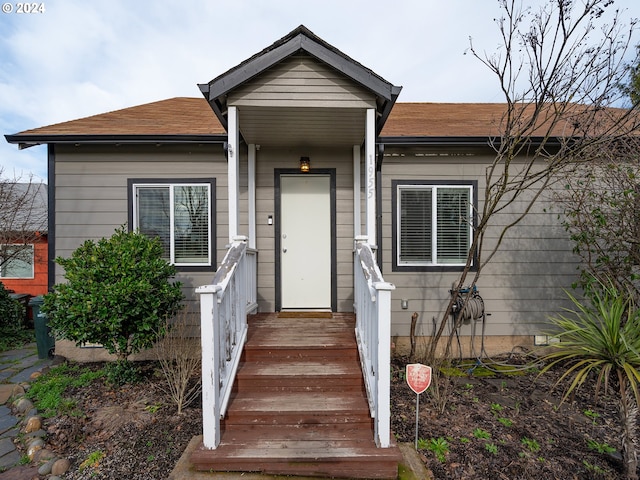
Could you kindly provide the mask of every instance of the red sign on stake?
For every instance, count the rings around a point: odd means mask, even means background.
[[[406,379],[410,388],[418,395],[424,392],[431,384],[432,372],[432,367],[420,364],[408,364],[406,367]]]

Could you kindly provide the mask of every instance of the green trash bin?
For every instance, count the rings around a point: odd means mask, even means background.
[[[44,359],[53,357],[55,349],[55,341],[51,333],[51,331],[47,321],[47,317],[45,313],[40,310],[44,302],[43,296],[36,296],[29,301],[29,305],[32,309],[35,332],[38,355],[39,359]]]

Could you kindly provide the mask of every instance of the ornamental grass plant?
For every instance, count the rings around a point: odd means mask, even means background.
[[[554,367],[560,366],[565,369],[557,382],[569,381],[564,393],[564,399],[584,384],[588,377],[595,375],[595,396],[603,388],[607,391],[611,385],[617,394],[621,424],[623,433],[621,443],[626,479],[638,480],[637,425],[638,406],[640,402],[640,310],[629,293],[616,288],[611,280],[604,284],[594,279],[587,290],[586,303],[571,294],[567,293],[574,306],[563,314],[550,319],[556,331],[553,336],[560,341],[552,344],[552,350],[545,355],[546,366],[542,369],[543,373]]]

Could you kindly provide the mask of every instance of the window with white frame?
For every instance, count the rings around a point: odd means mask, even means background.
[[[0,278],[34,278],[34,246],[29,244],[26,245],[8,244],[0,246],[0,258],[1,262],[0,269]]]
[[[164,258],[177,266],[212,266],[213,216],[212,200],[214,187],[212,181],[196,181],[174,182],[163,180],[130,180],[130,191],[133,195],[132,210],[132,227],[149,236],[159,238],[164,248]]]
[[[461,267],[465,265],[471,244],[473,232],[474,192],[474,182],[459,183],[407,182],[394,181],[394,222],[395,232],[394,239],[395,267]]]

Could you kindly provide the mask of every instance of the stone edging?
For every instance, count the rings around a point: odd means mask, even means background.
[[[42,420],[31,400],[26,397],[26,392],[30,385],[26,383],[14,385],[10,403],[12,410],[19,420],[20,435],[15,440],[21,445],[20,451],[27,455],[33,465],[38,467],[38,474],[49,480],[61,480],[70,467],[70,460],[59,456],[46,447],[46,432],[42,427]],[[32,379],[38,377],[41,372],[37,372],[32,375]]]

